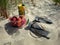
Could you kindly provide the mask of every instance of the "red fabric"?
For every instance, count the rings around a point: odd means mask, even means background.
[[[21,25],[21,18],[18,18],[17,22],[17,26],[20,27]]]
[[[22,18],[22,25],[26,23],[26,19],[24,18]]]
[[[19,18],[15,17],[10,18],[11,24],[12,26],[16,26],[20,27],[24,25],[26,23],[26,19],[22,16],[18,17]]]
[[[16,26],[16,22],[17,18],[14,16],[15,17],[10,18],[11,24],[12,26]]]

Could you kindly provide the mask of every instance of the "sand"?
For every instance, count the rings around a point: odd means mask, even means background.
[[[44,28],[50,32],[48,36],[51,38],[48,40],[48,39],[41,37],[41,38],[35,38],[30,35],[30,31],[23,28],[22,29],[12,28],[12,27],[8,27],[8,24],[7,24],[10,21],[7,19],[6,20],[3,20],[0,22],[0,26],[1,28],[0,28],[0,45],[60,45],[60,7],[59,6],[55,6],[52,1],[49,0],[37,0],[35,4],[36,6],[35,7],[31,3],[29,3],[29,0],[28,3],[24,2],[25,4],[27,9],[26,11],[26,19],[28,17],[31,23],[31,21],[33,21],[36,16],[44,17],[44,16],[47,17],[52,20],[53,24],[50,25],[50,24],[46,24],[46,23],[40,23]],[[8,33],[8,30],[11,30],[11,32],[10,33]],[[16,10],[14,13],[17,14]],[[17,31],[14,31],[14,30],[17,30]],[[28,10],[28,11],[27,11]],[[11,14],[12,15],[12,14]],[[8,28],[7,27],[8,27]],[[7,28],[7,29],[6,28]]]

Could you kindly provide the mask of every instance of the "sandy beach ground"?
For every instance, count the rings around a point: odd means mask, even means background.
[[[48,31],[51,33],[49,33],[48,37],[50,37],[50,39],[47,39],[42,37],[41,38],[35,38],[30,35],[29,33],[31,32],[30,31],[23,28],[23,29],[12,28],[12,27],[9,27],[9,24],[8,24],[9,20],[7,19],[6,20],[3,20],[0,22],[0,45],[60,45],[60,6],[55,6],[54,3],[51,0],[36,0],[36,2],[35,2],[35,7],[29,1],[26,2],[26,1],[24,2],[26,6],[27,9],[26,11],[26,18],[29,18],[30,21],[33,21],[36,16],[39,16],[39,17],[44,17],[44,16],[47,17],[52,20],[53,24],[50,25],[51,24],[41,23],[42,26]],[[14,11],[15,14],[17,14],[17,12],[16,11]],[[17,31],[14,31],[14,30],[17,30]],[[27,10],[29,10],[27,11]],[[9,31],[9,30],[11,30]]]

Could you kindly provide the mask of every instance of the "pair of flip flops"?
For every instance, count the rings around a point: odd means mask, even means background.
[[[42,17],[36,17],[35,20],[33,20],[29,26],[30,31],[35,34],[37,34],[48,39],[50,39],[50,38],[46,36],[49,34],[49,31],[46,31],[44,28],[40,27],[41,25],[40,26],[35,22],[41,23],[39,22],[50,24],[54,23],[50,20],[50,19]],[[37,29],[37,27],[38,27],[38,28]]]
[[[37,23],[33,22],[32,23],[30,27],[30,31],[39,37],[39,36],[43,37],[47,39],[51,39],[50,38],[46,36],[49,34],[49,31],[46,31],[46,30],[42,28],[42,25],[40,28],[40,25],[39,27]]]

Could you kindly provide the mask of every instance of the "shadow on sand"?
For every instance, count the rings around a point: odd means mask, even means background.
[[[18,29],[17,27],[13,27],[10,25],[10,21],[9,23],[5,24],[5,29],[8,34],[11,35],[14,33],[15,33],[19,30]]]

